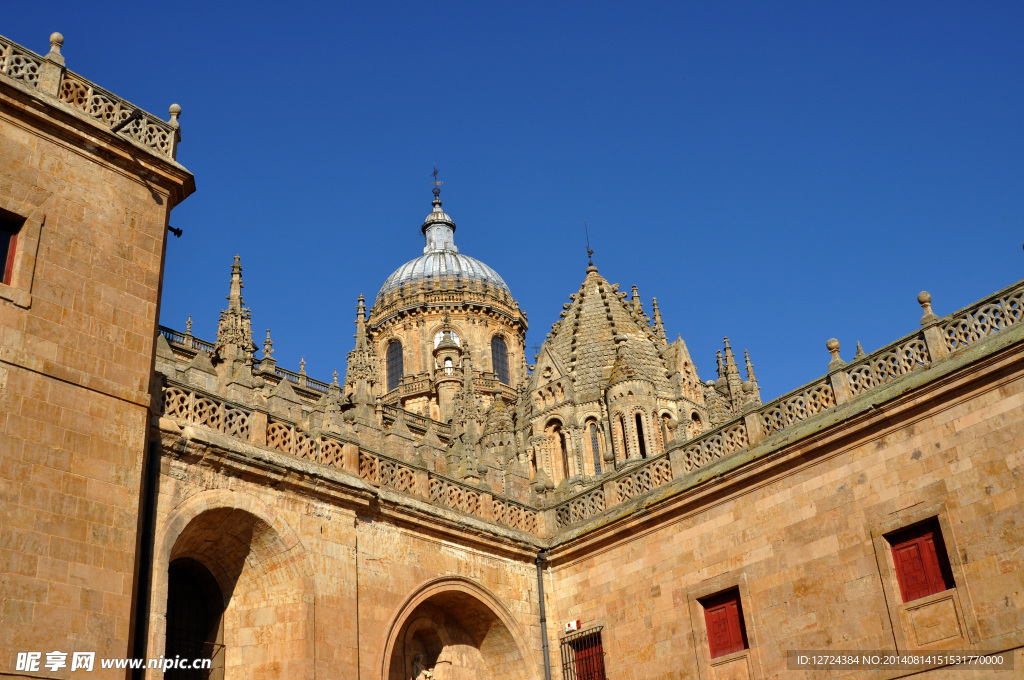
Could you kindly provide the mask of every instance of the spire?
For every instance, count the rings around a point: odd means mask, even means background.
[[[377,366],[376,357],[367,339],[366,328],[366,311],[364,295],[359,294],[357,302],[356,332],[354,336],[356,341],[354,349],[348,354],[345,384],[351,387],[359,398],[366,404],[370,398],[370,385],[377,381]]]
[[[759,389],[748,350],[744,350],[747,379],[742,385],[744,395],[742,408],[746,409],[752,406],[759,406],[761,402],[759,394]]]
[[[241,273],[240,256],[236,253],[232,267],[232,271],[229,295],[227,298],[229,302],[229,311],[240,311],[243,304],[241,290],[243,286]]]
[[[257,348],[252,338],[251,327],[251,311],[245,307],[241,291],[243,287],[240,257],[236,253],[231,269],[231,278],[228,299],[228,309],[221,311],[214,351],[219,361],[233,361],[237,360],[250,361]]]
[[[455,394],[452,414],[453,436],[468,435],[468,444],[476,444],[481,415],[477,398],[474,392],[474,386],[472,374],[472,357],[468,341],[462,344],[462,360],[463,382],[460,390]]]
[[[725,360],[726,378],[734,400],[738,397],[741,389],[742,382],[733,351],[730,345],[728,337],[724,337],[724,354]]]
[[[667,338],[664,327],[660,311],[656,297],[652,299],[653,319],[653,326],[657,339],[663,344],[667,344]]]
[[[260,370],[269,373],[276,373],[276,361],[273,357],[273,342],[270,333],[270,329],[266,329],[266,338],[263,345],[263,357],[260,363]]]
[[[269,327],[266,331],[266,337],[264,343],[263,349],[264,359],[268,360],[272,359],[273,353],[273,342],[271,338],[270,330]]]

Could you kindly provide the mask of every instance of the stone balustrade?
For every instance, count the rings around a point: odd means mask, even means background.
[[[164,121],[64,68],[64,60],[60,53],[63,37],[56,33],[51,36],[51,53],[46,56],[41,56],[0,36],[0,73],[51,96],[55,96],[62,103],[88,116],[109,128],[130,121],[115,134],[132,139],[156,154],[174,159],[180,135],[178,119],[181,109],[176,104],[170,107],[170,121]]]
[[[688,475],[716,461],[757,444],[768,437],[907,375],[916,370],[926,368],[947,355],[961,350],[1020,321],[1023,315],[1024,282],[1019,282],[964,309],[942,318],[930,313],[931,297],[923,292],[919,299],[926,312],[922,329],[849,363],[838,361],[838,343],[829,343],[835,362],[830,374],[787,393],[751,412],[723,424],[681,445],[673,446],[670,452],[619,472],[606,475],[599,490],[586,489],[555,507],[555,521],[558,529],[569,528],[620,504],[642,495],[674,480],[670,455],[678,456],[682,473]]]
[[[617,505],[633,500],[724,458],[744,450],[813,417],[840,406],[963,349],[1020,321],[1024,282],[1020,282],[953,314],[940,318],[930,312],[930,297],[923,293],[920,299],[926,313],[920,330],[847,364],[838,358],[838,342],[828,342],[833,356],[829,374],[685,442],[671,444],[667,452],[607,474],[585,489],[552,508],[555,528],[561,530],[577,525]],[[254,410],[188,388],[171,384],[164,388],[164,415],[178,421],[196,424],[319,463],[349,470],[370,484],[417,496],[437,505],[536,534],[542,529],[541,511],[432,472],[349,444],[358,451],[356,460],[346,464],[344,443],[325,433],[314,440],[293,423],[261,414],[266,425],[262,437],[253,431]],[[450,436],[450,426],[402,410],[401,415],[409,425],[424,432],[430,426],[445,440]],[[172,344],[201,348],[213,345],[161,326],[161,332]],[[278,368],[277,374],[293,382],[305,377],[305,386],[326,394],[329,384]],[[380,405],[382,425],[396,421],[400,409],[391,405]]]
[[[437,505],[526,532],[537,533],[541,523],[538,510],[414,465],[368,450],[324,432],[313,438],[293,422],[253,410],[192,388],[171,383],[163,387],[163,416],[180,423],[197,425],[318,464],[327,465],[358,476],[369,484],[418,497]],[[263,430],[253,424],[259,421],[264,423]]]

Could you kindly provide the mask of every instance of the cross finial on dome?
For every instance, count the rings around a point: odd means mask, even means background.
[[[432,173],[434,186],[432,191],[435,198],[435,201],[439,201],[440,190],[440,186],[444,182],[438,180],[439,171],[436,165],[435,165]]]

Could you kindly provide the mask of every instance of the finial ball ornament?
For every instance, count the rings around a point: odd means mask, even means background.
[[[926,291],[923,291],[918,294],[917,299],[920,305],[924,306],[932,302],[932,297],[930,293]]]
[[[60,32],[55,32],[50,35],[49,40],[51,46],[55,47],[59,47],[63,45],[64,41],[64,37]]]
[[[831,338],[826,342],[826,346],[829,352],[834,352],[840,350],[840,342],[835,338]]]
[[[173,116],[180,116],[182,109],[180,105],[174,102],[169,108],[169,114]]]

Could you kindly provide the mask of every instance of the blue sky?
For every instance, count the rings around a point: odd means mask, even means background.
[[[947,314],[1024,276],[1024,6],[1020,3],[577,3],[257,3],[87,4],[17,5],[5,14],[0,34],[42,53],[52,30],[62,31],[67,67],[163,118],[171,102],[181,103],[183,138],[177,159],[196,175],[198,191],[172,213],[171,223],[186,233],[169,243],[161,322],[180,329],[192,313],[195,334],[212,340],[228,287],[230,261],[239,252],[258,343],[269,326],[280,365],[295,369],[304,354],[310,375],[327,379],[351,347],[356,295],[373,296],[388,274],[423,248],[419,227],[430,208],[431,169],[440,167],[445,208],[457,223],[456,244],[500,272],[530,318],[528,345],[539,344],[585,275],[584,220],[601,274],[625,289],[636,283],[648,309],[657,295],[670,337],[683,334],[703,379],[714,378],[714,354],[727,334],[736,348],[750,349],[766,401],[826,372],[826,339],[836,336],[849,360],[859,339],[869,352],[915,329],[921,314],[915,295],[929,289],[937,314]]]

